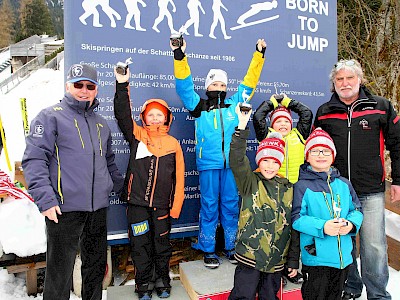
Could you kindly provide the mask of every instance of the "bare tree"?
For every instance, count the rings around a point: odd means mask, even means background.
[[[390,99],[396,108],[399,109],[400,89],[400,3],[398,0],[385,0],[381,1],[365,0],[338,0],[338,46],[340,58],[355,58],[361,62],[365,71],[368,82],[367,86],[375,93]]]
[[[2,48],[8,46],[13,40],[14,14],[9,0],[3,0],[3,1],[0,7],[0,48]]]

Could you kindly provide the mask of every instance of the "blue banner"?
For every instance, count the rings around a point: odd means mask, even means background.
[[[184,1],[162,0],[126,0],[122,1],[96,0],[64,1],[65,16],[65,71],[73,63],[90,64],[98,70],[100,88],[98,98],[101,104],[97,111],[107,120],[113,134],[116,162],[122,173],[126,170],[130,150],[117,125],[113,112],[113,98],[115,90],[114,65],[119,61],[132,60],[131,69],[130,92],[134,119],[138,122],[142,104],[149,98],[160,98],[166,100],[172,110],[174,118],[170,133],[180,141],[185,157],[186,170],[185,183],[185,200],[181,217],[173,224],[173,233],[194,232],[198,223],[199,201],[200,197],[195,155],[194,121],[176,94],[173,72],[173,54],[169,45],[170,35],[182,32],[187,43],[186,50],[196,89],[201,97],[205,97],[204,81],[210,68],[221,68],[228,72],[228,97],[233,94],[244,77],[259,38],[263,38],[267,41],[266,61],[256,92],[251,101],[254,108],[275,93],[285,93],[291,98],[305,103],[315,112],[318,106],[330,98],[328,75],[337,58],[337,32],[336,1],[298,0],[275,1],[189,0]],[[122,203],[116,195],[110,195],[110,204],[108,228],[110,241],[126,238],[127,226],[125,212],[126,204]],[[248,144],[249,158],[254,158],[257,142],[253,132]]]

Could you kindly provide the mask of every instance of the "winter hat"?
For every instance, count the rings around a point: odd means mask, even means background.
[[[272,111],[270,115],[270,123],[271,123],[270,127],[273,127],[274,122],[279,118],[283,117],[289,120],[292,128],[293,126],[293,121],[292,119],[290,110],[283,106],[279,106],[279,107]]]
[[[309,151],[314,148],[319,146],[329,148],[333,153],[333,159],[335,159],[336,155],[336,150],[333,139],[330,136],[327,132],[318,127],[313,131],[307,139],[305,145],[305,156],[307,160],[309,152]]]
[[[85,64],[75,64],[70,67],[70,68],[67,74],[67,82],[71,82],[72,83],[84,80],[86,80],[90,81],[95,84],[98,85],[97,78],[97,71],[92,66]]]
[[[227,74],[224,70],[218,69],[211,69],[206,77],[205,86],[206,91],[208,87],[214,82],[219,81],[224,83],[227,85],[228,80],[227,78]]]
[[[146,116],[149,111],[154,108],[160,110],[164,115],[166,117],[168,116],[168,112],[167,108],[158,102],[154,101],[151,102],[147,104],[146,105],[145,109],[143,113],[143,116]]]
[[[256,155],[256,162],[258,166],[262,159],[270,158],[275,160],[281,165],[284,159],[285,154],[285,143],[283,139],[281,134],[277,132],[270,132],[264,140],[260,142]]]

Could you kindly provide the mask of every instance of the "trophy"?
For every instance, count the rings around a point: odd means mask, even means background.
[[[130,56],[125,62],[121,62],[121,61],[116,64],[116,71],[118,74],[125,75],[127,74],[128,65],[132,63],[132,59]]]
[[[252,105],[250,103],[246,102],[242,102],[239,104],[239,108],[241,112],[246,112],[246,113],[250,111],[252,109]]]
[[[170,38],[172,46],[177,47],[181,47],[183,44],[183,37],[181,33],[174,33],[172,34],[171,34]]]
[[[179,32],[175,32],[171,34],[170,38],[172,46],[176,47],[180,47],[183,46],[183,34],[186,30],[185,26],[183,24],[179,30]]]
[[[242,97],[244,101],[239,103],[239,108],[241,112],[249,113],[248,112],[252,110],[252,105],[248,102],[250,98],[250,95],[248,95],[246,89],[244,89],[242,93]]]

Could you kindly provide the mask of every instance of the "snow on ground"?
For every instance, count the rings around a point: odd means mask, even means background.
[[[16,276],[12,274],[8,274],[7,270],[3,269],[4,270],[0,270],[0,300],[33,300],[31,299],[39,300],[43,300],[43,295],[39,293],[36,297],[32,296],[27,296],[26,290],[25,279],[24,277]],[[70,300],[80,300],[81,298],[76,296],[71,291]],[[103,290],[103,300],[107,300],[107,292]]]
[[[23,81],[15,88],[8,93],[4,95],[0,93],[0,112],[7,139],[7,144],[10,160],[12,162],[21,160],[25,148],[24,135],[20,102],[20,98],[27,98],[27,103],[28,121],[30,122],[37,114],[43,108],[58,102],[64,96],[63,70],[40,69]],[[41,293],[36,297],[27,297],[26,292],[25,278],[10,274],[4,269],[0,271],[0,300],[30,299],[42,299]],[[400,300],[400,272],[390,268],[390,279],[388,289],[392,296],[392,300]],[[387,231],[395,240],[400,240],[400,217],[392,214],[388,213]],[[4,150],[0,159],[0,168],[13,177],[13,171],[9,171],[5,159]],[[367,299],[364,288],[363,296],[358,299],[363,300]],[[81,299],[71,293],[71,300]],[[106,290],[103,293],[103,299],[106,299]]]
[[[11,162],[17,161],[21,161],[25,146],[21,107],[20,102],[20,98],[26,98],[28,119],[29,122],[38,114],[41,109],[56,103],[61,100],[64,94],[63,71],[50,69],[39,69],[5,95],[0,95],[0,112],[5,132],[9,157]],[[5,159],[4,153],[2,153],[0,161],[0,168],[11,176],[14,172],[8,172],[8,168]]]

